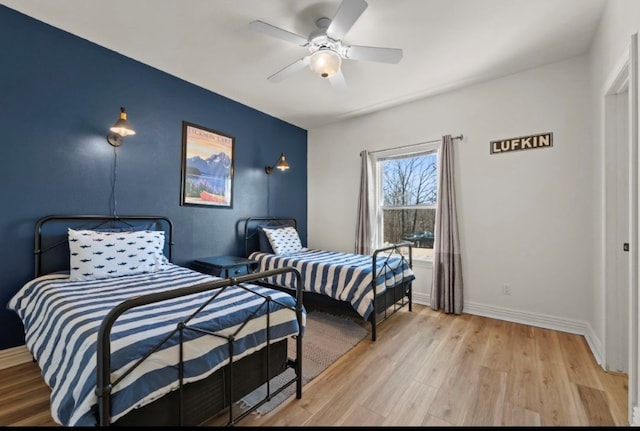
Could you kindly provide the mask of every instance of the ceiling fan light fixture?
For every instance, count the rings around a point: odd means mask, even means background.
[[[341,56],[335,51],[329,48],[320,48],[310,56],[309,65],[312,72],[322,78],[329,78],[335,75],[340,68],[342,60]]]

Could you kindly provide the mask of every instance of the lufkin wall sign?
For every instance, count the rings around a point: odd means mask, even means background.
[[[490,142],[490,154],[496,154],[514,151],[525,150],[536,148],[553,147],[553,133],[547,133],[521,137],[499,140]]]

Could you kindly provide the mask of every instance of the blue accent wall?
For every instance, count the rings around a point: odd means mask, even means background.
[[[0,203],[0,263],[0,350],[24,343],[23,326],[15,313],[6,309],[7,301],[33,276],[34,226],[38,218],[52,214],[112,214],[111,196],[114,150],[106,141],[109,127],[117,120],[120,107],[124,105],[137,134],[126,138],[117,151],[117,215],[165,215],[174,221],[174,262],[185,266],[195,257],[229,254],[243,255],[243,244],[237,230],[237,223],[246,217],[267,215],[269,203],[270,215],[297,217],[302,242],[306,245],[307,217],[307,131],[24,15],[0,5],[0,50],[2,57],[0,68]],[[180,193],[183,120],[235,137],[235,163],[233,209],[180,205]],[[274,163],[283,151],[291,167],[287,172],[275,171],[268,179],[263,167]]]

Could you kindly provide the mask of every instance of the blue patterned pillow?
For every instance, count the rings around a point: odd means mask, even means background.
[[[292,227],[284,227],[275,229],[267,228],[263,228],[264,231],[275,254],[279,255],[291,253],[299,251],[302,249],[301,241],[296,229]]]
[[[68,229],[68,234],[70,254],[70,280],[74,281],[87,280],[92,280],[153,272],[165,269],[168,262],[163,252],[165,241],[164,231],[103,232],[91,230],[78,230]]]
[[[269,253],[273,254],[274,251],[265,232],[264,233],[264,228],[275,229],[281,229],[287,227],[295,227],[292,221],[287,221],[279,225],[258,225],[257,229],[259,237],[259,250],[264,253]]]

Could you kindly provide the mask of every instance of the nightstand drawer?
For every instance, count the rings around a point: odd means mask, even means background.
[[[259,262],[248,259],[232,256],[216,256],[212,257],[199,258],[193,261],[192,266],[197,271],[223,278],[236,277],[251,273],[256,270]]]
[[[221,277],[234,277],[248,274],[251,272],[250,271],[247,264],[243,264],[238,266],[230,267],[223,269],[222,268],[221,274],[224,274],[226,271],[226,275],[221,275]]]

